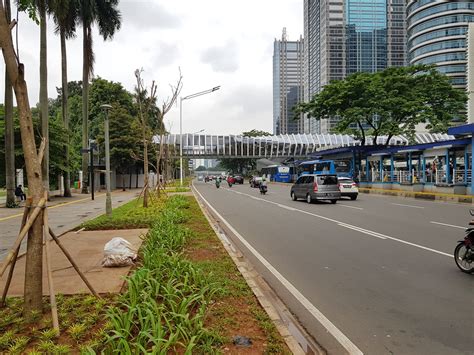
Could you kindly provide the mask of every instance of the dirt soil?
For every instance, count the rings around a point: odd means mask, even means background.
[[[112,268],[101,267],[104,245],[114,237],[121,237],[130,242],[135,250],[138,250],[142,242],[141,236],[146,234],[147,229],[132,229],[130,230],[111,230],[70,232],[60,237],[60,242],[70,254],[80,269],[98,293],[119,293],[124,283],[124,277],[129,273],[131,266]],[[61,293],[65,295],[84,293],[90,292],[55,242],[49,241],[55,293]],[[8,295],[13,296],[23,295],[24,289],[25,257],[23,256],[17,261],[13,278]],[[43,295],[49,295],[46,268],[43,267]],[[4,288],[7,272],[0,281],[0,291]]]

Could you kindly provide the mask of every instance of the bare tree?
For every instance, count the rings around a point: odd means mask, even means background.
[[[154,80],[152,83],[149,94],[144,87],[143,79],[141,77],[142,70],[136,69],[135,74],[137,81],[137,100],[139,107],[139,113],[140,117],[139,121],[142,131],[143,148],[144,176],[143,207],[148,207],[148,190],[149,176],[148,171],[149,167],[148,154],[148,145],[152,137],[150,125],[149,126],[150,118],[150,109],[156,102],[156,92],[157,88]]]
[[[32,198],[32,204],[36,206],[44,194],[44,188],[42,180],[41,162],[37,150],[35,142],[33,124],[26,83],[24,77],[24,65],[20,63],[14,49],[11,34],[11,30],[16,22],[9,24],[7,19],[3,0],[0,3],[0,46],[2,50],[7,72],[14,90],[18,108],[22,144],[25,161],[28,180],[28,192]],[[30,315],[32,311],[41,312],[42,308],[42,256],[43,252],[42,237],[43,222],[42,213],[40,213],[40,217],[36,218],[31,229],[28,237],[25,278],[25,288],[24,309],[25,315]]]
[[[158,176],[163,175],[164,177],[164,167],[162,167],[162,161],[164,152],[166,136],[166,129],[164,121],[165,116],[171,109],[176,102],[182,89],[183,83],[182,81],[183,77],[180,69],[179,72],[179,77],[175,86],[170,84],[171,93],[171,97],[169,97],[165,100],[162,103],[161,109],[158,116],[157,133],[159,135],[160,139],[159,149],[157,149],[157,164],[156,162],[157,172]],[[157,191],[159,195],[160,189],[162,187],[160,179],[158,177]],[[165,158],[165,162],[167,161]]]

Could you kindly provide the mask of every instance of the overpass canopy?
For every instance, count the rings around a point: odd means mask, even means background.
[[[181,138],[177,133],[164,136],[154,136],[154,142],[158,144],[163,138],[172,156],[180,156],[181,142],[182,144],[183,156],[200,158],[267,158],[290,157],[307,157],[320,150],[331,148],[359,146],[360,142],[349,135],[335,134],[291,134],[271,136],[247,137],[240,135],[183,134]],[[404,136],[396,136],[391,138],[390,145],[407,145],[413,143],[429,143],[453,139],[455,137],[445,134],[439,134],[419,133],[411,140]],[[377,144],[385,144],[387,137],[377,137]],[[369,136],[367,144],[374,143]]]

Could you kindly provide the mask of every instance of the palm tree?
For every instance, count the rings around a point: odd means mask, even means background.
[[[78,0],[79,6],[79,19],[83,28],[83,77],[82,84],[83,88],[82,107],[83,114],[82,121],[82,143],[83,149],[88,149],[88,103],[89,81],[90,77],[93,72],[94,55],[93,51],[92,34],[92,28],[94,24],[98,25],[100,35],[106,40],[112,38],[116,31],[120,29],[121,25],[121,15],[118,9],[118,0]],[[88,170],[88,155],[86,153],[82,155],[82,171],[84,173]],[[82,193],[87,193],[87,189],[84,183]],[[84,174],[83,180],[88,181],[87,175]]]
[[[63,124],[68,136],[65,148],[65,166],[69,168],[69,127],[68,94],[67,63],[66,39],[74,38],[76,34],[76,26],[78,19],[78,4],[77,0],[56,0],[51,2],[49,10],[53,17],[56,26],[55,33],[60,35],[61,53],[62,94],[62,110]],[[70,182],[70,171],[66,169],[64,185],[64,197],[71,197]]]
[[[14,147],[13,108],[13,95],[12,84],[7,73],[5,69],[5,144],[5,157],[6,187],[7,191],[6,202],[7,207],[15,207],[15,197],[14,193],[15,187],[15,170]],[[10,23],[11,19],[11,13],[10,0],[5,0],[5,13],[7,22]]]

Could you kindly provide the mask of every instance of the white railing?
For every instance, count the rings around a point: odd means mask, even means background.
[[[454,184],[470,184],[472,180],[472,170],[470,169],[467,170],[463,169],[454,169],[453,172],[452,180]]]
[[[408,184],[412,182],[412,174],[408,171],[398,171],[399,180],[400,184]]]
[[[378,182],[382,181],[381,178],[381,176],[380,171],[372,169],[371,174],[372,180],[370,181],[374,182]]]
[[[436,178],[435,183],[438,184],[448,184],[449,182],[447,179],[447,172],[444,170],[437,170],[436,173]]]

